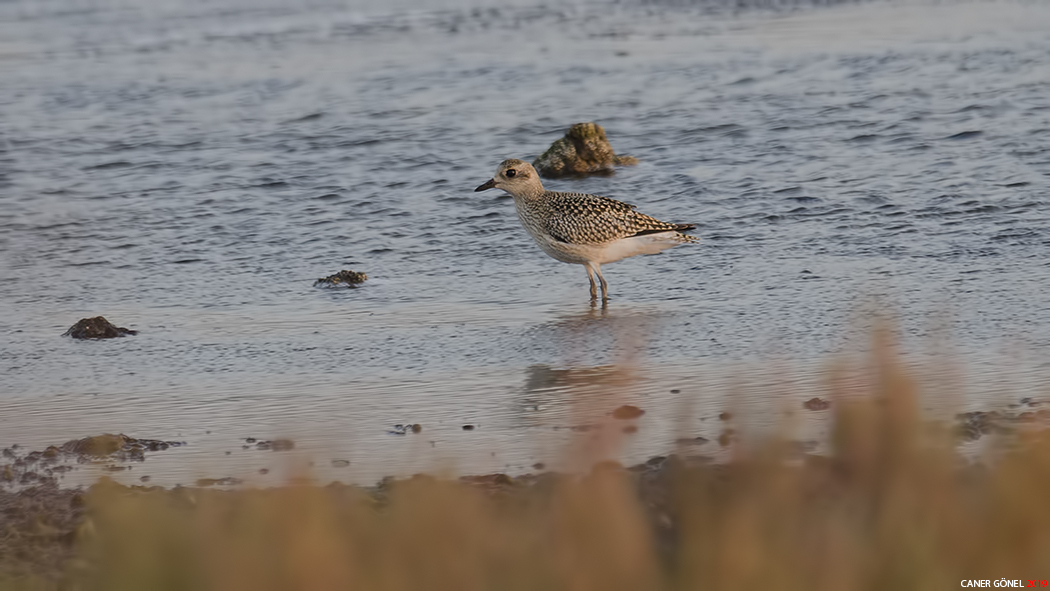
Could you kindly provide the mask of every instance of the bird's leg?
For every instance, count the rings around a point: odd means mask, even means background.
[[[608,285],[601,272],[599,265],[595,264],[595,269],[594,270],[598,277],[601,283],[602,301],[604,303],[608,301]]]
[[[597,300],[597,289],[596,284],[594,279],[592,267],[589,265],[584,265],[587,271],[588,277],[590,284],[590,293],[591,301],[593,302]]]

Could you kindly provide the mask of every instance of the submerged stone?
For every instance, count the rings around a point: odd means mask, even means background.
[[[644,410],[638,407],[631,405],[623,405],[614,410],[612,414],[613,418],[624,420],[631,419],[635,419],[645,414]]]
[[[82,319],[66,331],[63,335],[78,339],[97,339],[121,337],[129,334],[133,335],[137,334],[137,331],[115,326],[102,316]]]
[[[548,178],[556,178],[570,176],[583,176],[595,174],[611,174],[614,166],[633,165],[639,161],[635,158],[628,156],[619,156],[614,153],[601,126],[593,122],[573,124],[564,137],[554,142],[549,149],[532,163],[541,176]]]
[[[343,286],[352,288],[356,287],[368,279],[366,273],[357,272],[350,270],[341,270],[340,272],[323,278],[319,278],[314,284],[314,286],[332,287]]]
[[[294,441],[290,439],[275,439],[272,443],[272,451],[289,451],[294,449]]]

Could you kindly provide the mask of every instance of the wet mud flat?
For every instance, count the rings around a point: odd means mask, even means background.
[[[246,500],[258,491],[233,488],[210,488],[240,484],[235,478],[205,479],[194,487],[122,486],[107,478],[90,487],[70,489],[60,488],[54,481],[15,490],[0,489],[0,577],[0,583],[39,580],[56,582],[64,578],[70,560],[77,556],[77,541],[93,534],[92,513],[86,501],[101,490],[122,495],[141,496],[178,504],[193,505],[200,494],[212,494],[228,497],[234,503],[239,496]],[[531,496],[547,494],[562,480],[571,476],[550,472],[513,476],[502,474],[468,476],[458,479],[458,483],[489,498],[517,502]],[[651,511],[655,524],[662,526],[667,522],[662,516],[670,493],[667,487],[669,470],[681,462],[678,458],[657,457],[644,464],[626,469],[612,461],[602,464],[595,469],[622,471],[636,482],[639,497]],[[349,503],[363,496],[369,505],[379,508],[389,504],[394,490],[403,486],[433,485],[439,481],[436,477],[420,474],[408,479],[388,478],[374,486],[366,487],[336,483],[316,488],[334,496],[350,496]]]
[[[84,491],[75,489],[62,489],[53,482],[13,491],[0,488],[0,584],[9,579],[15,581],[31,579],[58,580],[65,562],[72,557],[77,528],[82,524],[84,511]]]
[[[687,574],[704,579],[730,571],[727,545],[739,552],[741,544],[762,547],[768,559],[795,561],[797,578],[814,581],[834,563],[814,537],[827,538],[827,529],[844,528],[849,536],[905,541],[916,525],[895,518],[892,486],[931,484],[916,475],[930,465],[897,455],[898,443],[882,439],[873,450],[851,449],[836,457],[796,454],[789,445],[722,465],[680,456],[658,457],[628,469],[614,462],[597,463],[587,474],[538,473],[514,477],[496,474],[445,480],[426,475],[386,480],[375,486],[293,484],[269,489],[174,488],[118,485],[107,479],[83,491],[41,485],[15,492],[1,491],[0,581],[12,588],[66,588],[105,589],[116,580],[155,585],[176,571],[201,576],[198,554],[210,551],[206,537],[217,531],[220,540],[252,555],[259,538],[247,539],[228,524],[252,523],[269,539],[254,560],[270,555],[288,571],[341,568],[348,561],[363,572],[374,569],[356,562],[350,537],[374,546],[406,578],[430,577],[434,588],[456,588],[456,571],[465,565],[480,572],[509,560],[518,566],[501,572],[505,582],[529,577],[518,570],[524,561],[544,571],[550,558],[521,542],[543,532],[560,552],[566,547],[607,562],[609,549],[595,542],[600,538],[629,549],[628,556],[649,565],[642,579],[650,583]],[[934,493],[920,496],[905,512],[931,511],[947,497],[952,517],[962,518],[962,529],[979,540],[1003,514],[1005,499],[994,496],[993,478],[1017,478],[1014,463],[992,468],[939,457]],[[470,545],[439,569],[421,557],[465,536],[514,538],[507,556],[488,556],[475,562]],[[968,566],[965,559],[972,550],[936,537],[937,551],[924,554],[917,568],[927,574],[945,568],[954,576],[986,571],[990,558]],[[1050,452],[1046,430],[1019,454],[1021,466],[1030,470]],[[1046,512],[1032,511],[1033,520],[1016,520],[997,527],[1029,534],[1046,521]],[[251,581],[268,567],[230,563],[227,580]],[[853,550],[884,566],[900,558],[885,546]],[[770,541],[733,537],[764,518]],[[776,540],[795,530],[805,551],[795,554]],[[857,555],[851,554],[846,571],[867,577]],[[335,553],[299,553],[305,543],[317,548],[332,544]],[[1009,536],[1012,551],[1027,545],[1031,537]],[[145,573],[125,560],[154,560]],[[585,562],[573,576],[599,577]],[[698,559],[698,543],[715,553],[709,561]],[[851,510],[858,502],[870,506],[860,521]],[[1049,482],[1045,468],[1024,477]],[[333,528],[316,529],[316,519],[333,520]],[[954,504],[960,498],[987,502]],[[691,572],[694,561],[703,564],[702,571]],[[1016,564],[1031,568],[1022,557]],[[869,531],[881,526],[879,537]],[[683,583],[668,588],[691,588]]]
[[[827,453],[815,453],[816,441],[776,441],[749,445],[742,441],[730,412],[721,412],[722,434],[715,440],[697,437],[677,441],[676,452],[627,467],[612,459],[577,463],[587,468],[571,473],[553,471],[540,462],[525,474],[496,473],[452,478],[422,474],[404,478],[389,477],[369,486],[333,482],[323,487],[303,478],[268,488],[243,487],[244,481],[231,476],[198,479],[194,486],[148,486],[148,475],[139,484],[121,485],[106,476],[89,487],[61,488],[59,475],[79,464],[102,464],[118,476],[123,465],[185,444],[107,434],[74,440],[39,451],[6,448],[0,492],[0,583],[54,586],[84,577],[98,568],[96,552],[107,529],[129,527],[119,508],[130,503],[144,510],[133,519],[165,524],[173,506],[182,519],[193,521],[217,506],[236,512],[248,507],[281,513],[290,510],[287,504],[303,495],[333,512],[358,511],[363,507],[373,514],[392,516],[382,527],[400,527],[395,515],[424,496],[487,503],[496,511],[522,511],[528,508],[557,506],[567,496],[600,504],[611,489],[621,496],[614,515],[601,515],[601,522],[638,519],[641,528],[636,533],[662,565],[673,565],[683,551],[692,508],[682,498],[717,504],[736,495],[754,496],[773,481],[788,478],[808,502],[854,502],[843,497],[883,494],[871,463],[904,463],[900,470],[920,469],[897,454],[920,443],[915,434],[927,428],[909,418],[887,417],[901,402],[883,401],[859,411],[853,403],[812,398],[804,405],[835,413],[837,446]],[[936,460],[950,487],[975,487],[979,494],[1009,455],[1050,454],[1050,408],[1041,400],[1027,399],[998,411],[958,413],[949,431],[941,432]],[[645,411],[630,404],[616,408],[609,423],[582,425],[576,432],[587,437],[615,430],[625,434]],[[982,440],[1001,454],[995,462],[974,461],[957,452]],[[294,441],[248,439],[259,449],[293,449]],[[423,531],[432,507],[428,500],[414,517]],[[710,446],[729,452],[721,462],[697,451]],[[171,535],[170,531],[111,532],[129,536]],[[466,516],[457,526],[474,527]],[[1034,475],[1050,481],[1050,473]]]
[[[580,479],[613,477],[625,483],[640,507],[660,552],[670,558],[677,551],[673,499],[682,478],[699,479],[711,486],[729,489],[739,485],[750,469],[745,465],[713,464],[707,457],[656,456],[643,464],[625,468],[612,460],[595,465],[589,475],[573,475],[551,472],[512,476],[502,473],[461,477],[454,481],[445,481],[433,476],[421,474],[405,479],[388,478],[374,486],[366,487],[334,483],[324,486],[309,485],[314,491],[351,506],[359,501],[379,511],[389,507],[402,489],[455,487],[468,496],[477,495],[507,507],[549,502],[559,489]],[[257,489],[211,488],[211,482],[195,487],[123,486],[107,478],[86,489],[63,489],[51,482],[14,491],[0,489],[0,532],[0,581],[48,581],[54,583],[68,577],[71,562],[78,556],[78,548],[95,536],[97,515],[92,512],[90,499],[102,496],[110,500],[136,498],[188,508],[196,506],[205,495],[223,496],[226,503],[250,503],[255,495],[268,494]],[[801,460],[810,478],[821,480],[833,477],[832,463],[826,458],[801,454],[798,446],[788,446],[789,453]],[[216,484],[237,484],[217,478]],[[84,563],[79,561],[74,568],[84,568]]]

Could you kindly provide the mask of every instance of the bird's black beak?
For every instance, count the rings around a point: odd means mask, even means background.
[[[480,186],[475,189],[475,193],[493,188],[495,188],[495,183],[496,185],[495,179],[491,179],[486,182]]]

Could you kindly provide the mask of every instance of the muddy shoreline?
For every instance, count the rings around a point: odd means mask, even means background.
[[[218,494],[238,495],[245,490],[234,487],[241,482],[234,478],[208,479],[197,486],[168,488],[142,485],[121,486],[106,477],[90,487],[61,488],[53,477],[40,477],[42,483],[15,490],[0,489],[0,557],[0,581],[41,580],[56,583],[62,579],[72,558],[76,557],[78,537],[92,528],[87,500],[98,487],[116,488],[129,494],[166,495],[173,499],[188,498],[205,490]],[[669,478],[671,473],[685,465],[705,465],[703,458],[682,459],[676,456],[657,456],[645,463],[626,468],[612,461],[597,463],[593,471],[625,471],[635,481],[640,500],[648,510],[655,531],[670,534],[671,523],[667,515],[667,505],[670,493]],[[514,476],[501,473],[460,477],[456,482],[495,498],[506,499],[528,495],[549,493],[558,482],[572,476],[553,472],[540,472]],[[390,501],[391,490],[403,484],[438,482],[435,476],[419,474],[406,479],[387,478],[373,486],[360,486],[333,482],[327,485],[314,485],[324,489],[364,492],[380,507]]]
[[[14,446],[0,452],[8,463],[0,467],[0,574],[0,580],[42,580],[56,583],[63,578],[70,560],[77,554],[77,538],[92,527],[88,500],[99,487],[128,494],[165,495],[173,499],[204,494],[237,495],[258,488],[232,476],[198,479],[194,486],[150,486],[148,474],[139,478],[140,484],[122,485],[105,476],[91,486],[61,487],[61,476],[78,465],[95,464],[115,473],[124,471],[129,463],[143,463],[147,453],[163,453],[186,442],[135,438],[120,434],[106,434],[73,440],[35,452]],[[676,479],[684,473],[705,481],[728,483],[749,469],[746,461],[717,462],[699,453],[709,446],[724,448],[735,445],[738,439],[730,413],[724,413],[720,419],[727,424],[716,442],[703,439],[679,441],[676,453],[651,457],[648,461],[628,467],[611,460],[592,462],[589,474],[607,471],[627,476],[646,515],[656,545],[670,555],[675,529],[670,504]],[[425,474],[402,478],[388,477],[371,486],[333,482],[329,484],[307,483],[320,489],[362,493],[380,508],[390,501],[391,491],[402,485],[454,482],[497,499],[542,498],[568,479],[580,478],[581,474],[558,473],[537,462],[533,472],[517,475],[498,473],[462,476],[451,480]],[[1001,438],[1050,427],[1050,410],[1042,400],[1026,399],[1004,410],[958,413],[951,433],[956,445],[965,446],[988,436]],[[803,466],[818,488],[843,476],[836,472],[837,459],[814,452],[813,441],[785,441],[775,449],[784,461]],[[264,450],[293,450],[292,440],[250,440]],[[962,461],[957,469],[962,473],[975,468],[978,464]],[[269,489],[302,485],[294,480]],[[826,400],[819,407],[832,406]],[[618,419],[611,426],[626,422]]]

